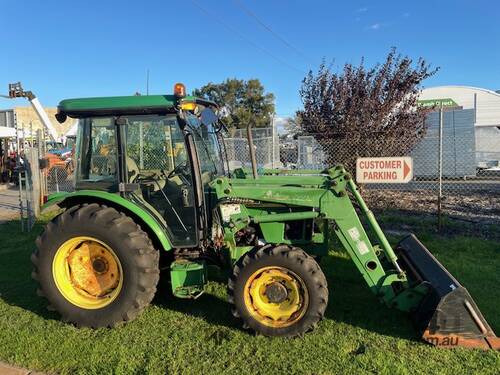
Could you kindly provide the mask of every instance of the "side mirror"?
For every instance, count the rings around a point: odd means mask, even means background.
[[[217,122],[218,120],[218,118],[214,111],[210,108],[205,108],[201,113],[201,123],[207,126],[211,125]]]

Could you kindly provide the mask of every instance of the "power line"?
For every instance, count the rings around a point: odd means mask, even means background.
[[[219,17],[215,14],[209,11],[203,7],[195,0],[190,1],[199,9],[217,22],[231,32],[239,36],[239,38],[243,40],[255,48],[271,57],[276,61],[285,66],[302,74],[306,74],[303,70],[299,69],[278,57],[256,43],[246,37],[238,30],[232,27],[226,23]]]
[[[246,14],[252,18],[271,34],[283,44],[307,61],[313,63],[308,56],[303,53],[297,48],[290,43],[273,30],[271,27],[266,24],[254,13],[240,0],[233,0],[234,3],[243,10]]]

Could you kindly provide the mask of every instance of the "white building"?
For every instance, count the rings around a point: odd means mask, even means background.
[[[500,158],[500,94],[491,90],[473,87],[463,86],[441,86],[423,89],[419,99],[423,104],[441,106],[448,108],[452,107],[466,109],[474,109],[474,122],[476,145],[476,159],[478,166],[483,167],[498,165]]]
[[[16,136],[16,132],[14,127],[13,124],[14,114],[13,110],[0,110],[0,138],[4,138],[6,139],[13,138]]]

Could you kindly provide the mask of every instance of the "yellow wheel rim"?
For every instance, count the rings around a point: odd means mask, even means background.
[[[304,315],[307,309],[309,302],[309,297],[307,289],[302,279],[297,275],[288,269],[281,267],[264,267],[252,274],[245,284],[244,295],[244,301],[246,306],[252,317],[264,325],[277,328],[287,327],[300,320]]]
[[[71,239],[62,244],[56,252],[52,265],[53,278],[58,289],[65,299],[77,306],[86,309],[99,309],[105,307],[115,300],[121,290],[123,282],[123,273],[120,261],[111,248],[101,241],[91,237],[79,236]]]

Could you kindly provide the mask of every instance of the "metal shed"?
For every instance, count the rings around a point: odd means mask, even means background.
[[[474,120],[474,109],[459,110],[451,110],[443,112],[443,139],[442,143],[443,163],[443,176],[448,177],[457,177],[472,176],[476,174],[477,163],[476,156],[476,146]],[[426,135],[422,141],[417,144],[411,155],[414,160],[414,175],[417,177],[436,176],[438,172],[439,148],[439,112],[432,112],[427,116],[426,121],[428,128]]]

